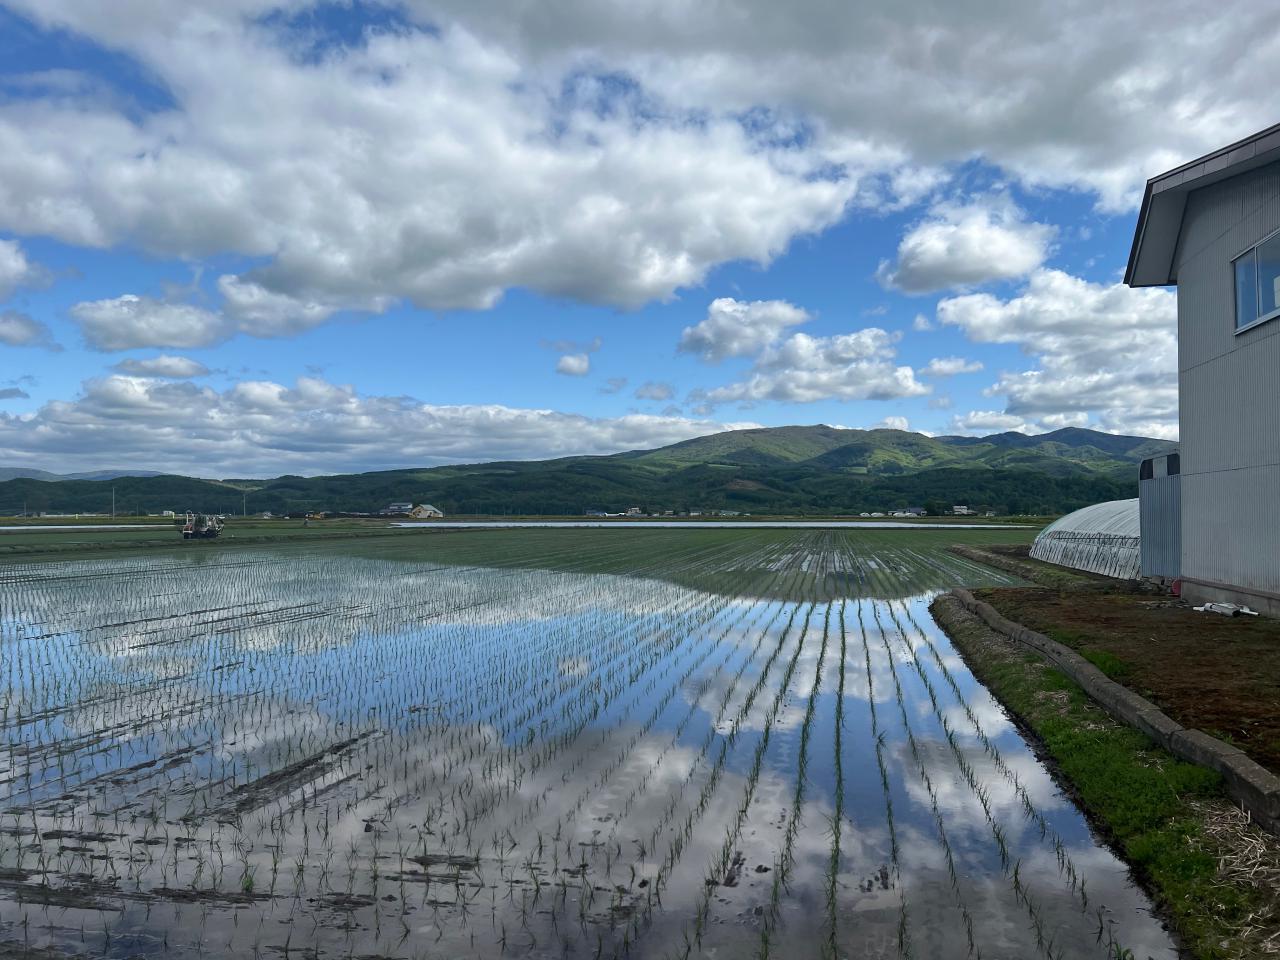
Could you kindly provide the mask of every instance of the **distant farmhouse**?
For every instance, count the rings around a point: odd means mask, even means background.
[[[1141,480],[1143,573],[1181,578],[1186,599],[1238,602],[1280,617],[1280,127],[1276,126],[1156,177],[1147,182],[1125,278],[1130,287],[1178,286],[1179,454],[1144,464]]]
[[[414,504],[410,502],[391,503],[378,513],[382,516],[407,516],[413,519],[443,518],[443,512],[431,504]]]

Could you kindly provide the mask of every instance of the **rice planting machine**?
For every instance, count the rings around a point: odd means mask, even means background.
[[[200,513],[195,513],[188,511],[184,517],[175,518],[175,523],[180,529],[184,540],[195,539],[213,539],[219,536],[225,524],[225,516]]]

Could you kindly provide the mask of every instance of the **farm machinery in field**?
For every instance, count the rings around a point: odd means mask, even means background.
[[[221,515],[188,512],[182,517],[175,518],[175,526],[179,527],[184,540],[195,539],[213,539],[219,536],[225,524],[225,517]]]

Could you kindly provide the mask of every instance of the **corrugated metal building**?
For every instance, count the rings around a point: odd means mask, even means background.
[[[1179,578],[1181,567],[1181,536],[1180,453],[1171,454],[1142,460],[1140,471],[1141,576],[1168,583]]]
[[[1180,430],[1180,574],[1187,599],[1235,601],[1280,617],[1280,129],[1278,125],[1148,181],[1125,279],[1132,286],[1177,285],[1178,291]]]
[[[1140,521],[1139,498],[1094,504],[1066,515],[1043,529],[1037,536],[1030,551],[1030,557],[1052,563],[1123,579],[1137,579],[1140,571]]]

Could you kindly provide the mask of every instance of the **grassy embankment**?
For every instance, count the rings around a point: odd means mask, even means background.
[[[936,600],[933,610],[974,672],[1039,743],[1072,794],[1153,893],[1187,947],[1201,960],[1242,960],[1267,955],[1267,938],[1276,933],[1280,909],[1266,858],[1251,865],[1253,870],[1237,869],[1242,843],[1273,852],[1270,840],[1254,828],[1245,827],[1224,794],[1218,774],[1176,759],[1137,731],[1110,718],[1074,682],[1023,647],[995,633],[950,598]]]
[[[980,596],[1007,617],[1078,652],[1118,683],[1124,684],[1155,703],[1181,725],[1202,730],[1231,743],[1269,770],[1280,775],[1280,622],[1261,617],[1230,618],[1194,612],[1187,605],[1171,599],[1106,591],[1083,595],[1074,589],[1030,589],[981,591]]]

